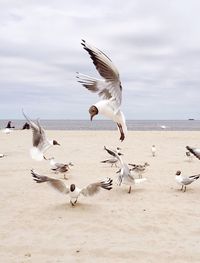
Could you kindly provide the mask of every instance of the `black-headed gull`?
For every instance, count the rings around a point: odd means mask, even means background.
[[[70,168],[70,166],[74,166],[71,162],[67,163],[62,163],[56,162],[54,157],[52,157],[48,159],[45,156],[44,158],[45,160],[49,160],[50,162],[51,170],[55,172],[56,173],[60,173],[64,174],[64,179],[69,179],[66,176],[66,172],[68,172]]]
[[[187,177],[183,177],[181,174],[181,172],[179,169],[176,173],[175,179],[177,183],[182,185],[181,190],[183,190],[185,193],[186,189],[186,185],[188,185],[197,180],[198,178],[199,180],[200,174],[199,175],[195,175]]]
[[[111,164],[111,166],[112,168],[114,164],[116,168],[117,167],[117,163],[119,160],[117,158],[113,157],[114,158],[107,159],[103,161],[100,162],[102,163],[106,163]]]
[[[133,167],[129,170],[132,171],[133,171],[137,173],[140,179],[141,177],[142,179],[142,175],[145,171],[147,166],[148,166],[150,165],[146,162],[145,161],[144,165],[140,165],[139,163],[139,165],[135,164],[128,163],[130,164],[127,164]]]
[[[33,146],[30,150],[30,152],[32,159],[39,161],[42,161],[44,158],[44,154],[51,146],[56,145],[61,145],[55,140],[49,140],[46,136],[44,129],[41,126],[38,120],[37,119],[37,124],[35,123],[26,116],[24,112],[23,113],[24,117],[26,118],[30,125],[32,129],[33,133]]]
[[[113,156],[113,152],[114,152],[120,156],[123,155],[120,151],[122,149],[118,147],[117,146],[116,150],[112,150],[108,149],[105,145],[104,147],[104,151],[105,149],[109,155],[110,154],[112,157],[112,158],[104,160],[105,161],[101,161],[101,163],[106,163],[111,164],[111,168],[114,164],[116,168],[117,167],[117,163],[119,160],[117,157]]]
[[[125,118],[123,113],[120,109],[121,104],[122,100],[122,88],[118,70],[117,69],[109,58],[101,51],[95,47],[89,44],[83,39],[81,44],[82,44],[84,49],[88,52],[97,70],[103,79],[98,79],[85,75],[78,73],[77,77],[79,82],[86,88],[92,92],[97,93],[102,99],[102,100],[91,106],[89,110],[91,121],[95,115],[100,114],[114,121],[117,125],[120,132],[120,140],[122,141],[124,140],[127,129]]]
[[[188,146],[186,146],[186,149],[191,153],[197,158],[200,160],[200,148],[196,148]]]
[[[152,145],[151,150],[153,158],[154,156],[155,158],[156,153],[156,149],[155,145]]]
[[[91,196],[97,193],[98,193],[101,188],[108,190],[111,190],[112,188],[112,179],[108,178],[104,181],[93,183],[81,189],[76,186],[75,184],[71,184],[70,186],[66,186],[61,180],[48,177],[37,174],[31,170],[31,175],[32,173],[33,178],[36,182],[37,183],[42,183],[46,182],[52,186],[52,187],[60,192],[65,194],[69,194],[70,198],[70,202],[73,207],[76,203],[78,199],[78,198],[81,194],[85,196]]]

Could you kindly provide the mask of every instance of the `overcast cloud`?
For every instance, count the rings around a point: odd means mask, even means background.
[[[200,2],[193,0],[105,0],[96,1],[90,0],[77,0],[73,1],[63,0],[0,0],[0,118],[22,118],[21,109],[24,108],[25,112],[33,118],[82,119],[88,119],[88,107],[99,99],[96,94],[92,94],[81,86],[76,80],[76,71],[94,76],[98,76],[89,56],[80,44],[81,39],[85,39],[106,53],[112,60],[119,70],[123,87],[123,99],[122,108],[127,119],[183,119],[192,118],[199,119],[200,81],[200,18],[199,14]]]

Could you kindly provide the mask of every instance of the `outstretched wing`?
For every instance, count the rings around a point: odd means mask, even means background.
[[[42,183],[46,182],[56,190],[62,193],[67,194],[68,194],[70,190],[69,187],[66,186],[61,180],[52,178],[50,177],[40,175],[36,173],[32,170],[31,171],[31,172],[33,179],[36,183]]]
[[[37,124],[35,123],[27,117],[23,111],[22,112],[23,114],[26,119],[29,123],[31,127],[33,134],[33,145],[34,147],[38,147],[41,143],[45,142],[46,138],[46,137],[45,133],[38,120],[37,119]]]
[[[104,149],[111,155],[117,158],[118,159],[119,159],[119,155],[117,154],[118,153],[109,149],[105,146],[104,145]]]
[[[121,104],[122,94],[122,88],[120,80],[119,73],[117,69],[111,60],[101,51],[95,47],[89,44],[84,40],[83,39],[81,44],[82,44],[84,49],[88,52],[96,68],[99,73],[104,79],[106,81],[100,81],[89,77],[85,83],[86,84],[82,83],[85,87],[94,92],[98,92],[99,96],[102,97],[109,99],[112,97],[113,98],[119,103],[119,106]]]
[[[193,154],[196,158],[200,159],[200,148],[193,148],[189,146],[186,146],[186,149]]]
[[[97,193],[98,193],[101,188],[108,190],[111,190],[112,188],[112,181],[114,181],[110,178],[107,179],[107,180],[100,182],[90,184],[86,187],[81,190],[80,193],[84,195],[85,196],[91,196]]]

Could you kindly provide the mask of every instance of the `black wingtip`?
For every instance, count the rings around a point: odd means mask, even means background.
[[[81,42],[82,40],[81,44],[85,49],[86,46],[85,45],[86,41],[82,39]]]

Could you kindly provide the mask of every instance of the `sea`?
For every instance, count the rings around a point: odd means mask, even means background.
[[[127,120],[127,124],[128,130],[135,131],[159,131],[163,130],[174,131],[200,131],[200,120],[195,120],[190,120]],[[93,120],[92,122],[89,120],[40,120],[42,127],[47,130],[116,130],[116,124],[111,121],[107,120]],[[26,121],[24,120],[11,120],[13,126],[17,129],[21,129]],[[2,128],[6,127],[8,120],[0,120],[0,127]]]

